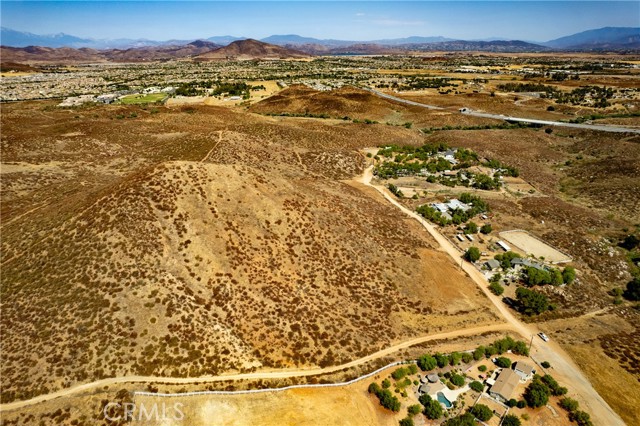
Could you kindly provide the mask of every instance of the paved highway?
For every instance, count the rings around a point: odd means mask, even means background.
[[[640,134],[640,129],[629,128],[620,126],[597,125],[589,124],[569,123],[565,122],[542,120],[529,118],[515,117],[476,111],[467,108],[463,108],[464,111],[457,110],[458,113],[472,116],[502,120],[513,122],[519,122],[552,126],[584,129],[600,131],[620,133],[631,133]],[[370,88],[364,89],[380,97],[402,103],[434,110],[445,110],[445,108],[424,104],[390,95]]]

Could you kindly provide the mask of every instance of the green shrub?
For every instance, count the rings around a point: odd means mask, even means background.
[[[484,386],[481,382],[477,381],[472,381],[469,385],[469,387],[473,390],[477,392],[482,392],[484,388]]]

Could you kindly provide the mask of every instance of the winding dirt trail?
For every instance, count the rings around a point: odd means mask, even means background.
[[[461,267],[478,286],[491,301],[513,329],[523,336],[530,338],[532,343],[531,357],[538,362],[547,361],[554,367],[554,376],[559,382],[568,386],[570,390],[570,395],[579,401],[582,408],[590,414],[595,424],[610,426],[626,425],[620,417],[595,390],[589,381],[567,353],[554,341],[544,342],[535,335],[541,331],[535,324],[525,324],[513,315],[510,309],[502,302],[500,297],[495,295],[489,290],[487,281],[484,275],[469,262],[462,262]],[[406,208],[385,188],[371,183],[373,176],[373,166],[369,166],[358,181],[373,188],[382,194],[384,198],[399,209],[405,214],[419,221],[438,243],[443,251],[447,252],[456,262],[461,262],[460,254],[456,247],[437,230],[435,226],[416,213]]]
[[[73,395],[110,385],[130,383],[156,383],[179,384],[209,383],[233,380],[246,380],[275,379],[323,375],[358,366],[374,360],[388,356],[400,350],[419,344],[435,340],[477,335],[482,333],[494,331],[516,331],[510,324],[495,324],[493,325],[470,328],[423,336],[401,342],[377,352],[341,365],[323,368],[315,367],[294,369],[266,370],[250,373],[231,374],[214,376],[188,377],[131,376],[109,378],[79,385],[48,394],[42,395],[28,400],[18,401],[0,405],[0,412],[18,409],[54,399]]]

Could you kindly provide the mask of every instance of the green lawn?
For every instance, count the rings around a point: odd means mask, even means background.
[[[164,100],[168,95],[164,93],[156,93],[154,94],[146,94],[148,95],[139,94],[129,95],[121,99],[120,102],[123,104],[136,104],[153,103]]]

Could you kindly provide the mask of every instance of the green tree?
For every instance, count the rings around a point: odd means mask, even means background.
[[[425,354],[420,357],[419,357],[417,362],[419,367],[423,371],[430,371],[434,369],[437,365],[437,362],[435,358],[428,354]]]
[[[505,357],[498,357],[496,361],[496,365],[503,368],[508,368],[511,366],[512,362],[509,358]]]
[[[422,409],[422,407],[420,404],[416,404],[408,407],[408,414],[412,416],[414,416],[420,413]]]
[[[546,384],[542,382],[542,381],[539,375],[535,375],[532,381],[526,389],[524,395],[523,394],[525,400],[530,407],[535,408],[543,406],[547,404],[549,399],[550,391]]]
[[[409,364],[407,368],[408,372],[408,374],[413,375],[417,373],[418,371],[418,366],[417,368],[416,364]]]
[[[555,286],[556,286],[560,285],[564,283],[564,278],[562,273],[559,269],[555,268],[550,272],[551,277],[551,281],[550,283]]]
[[[465,254],[465,259],[473,263],[480,259],[480,254],[481,256],[480,250],[476,247],[472,247],[468,248]]]
[[[546,384],[550,390],[551,394],[555,396],[559,396],[563,395],[567,393],[567,388],[565,387],[561,387],[559,384],[551,375],[547,374],[541,378],[542,382]]]
[[[408,374],[408,370],[402,367],[401,367],[392,372],[391,376],[396,380],[399,380],[403,378]]]
[[[464,377],[462,375],[456,374],[455,373],[450,376],[450,380],[455,386],[459,387],[464,385],[465,381]]]
[[[469,352],[464,352],[462,355],[462,362],[466,364],[470,363],[473,359],[473,358],[472,354],[468,353]]]
[[[462,354],[458,352],[452,352],[449,356],[449,362],[451,366],[459,365],[461,360],[462,360]]]
[[[428,419],[433,420],[437,420],[443,415],[443,411],[441,406],[439,402],[432,399],[429,395],[425,394],[419,398],[420,403],[425,407],[423,413]]]
[[[569,420],[576,422],[578,426],[592,426],[593,424],[590,419],[590,415],[587,413],[583,411],[577,410],[578,411],[571,412],[569,416]]]
[[[576,276],[576,272],[574,268],[570,266],[568,266],[563,269],[562,274],[563,282],[566,284],[570,284],[574,282]]]
[[[443,426],[477,426],[474,415],[468,412],[464,414],[451,418],[444,423],[443,422]]]
[[[411,417],[407,417],[405,418],[400,420],[399,422],[399,426],[414,426],[414,422],[412,418]]]
[[[487,406],[483,404],[475,404],[470,411],[476,418],[482,421],[487,421],[493,417],[493,411]]]
[[[477,224],[471,221],[465,225],[465,226],[464,230],[465,234],[475,234],[478,232],[478,228]]]
[[[547,369],[550,368],[551,365],[550,364],[548,361],[543,361],[541,364],[542,367]]]
[[[492,231],[492,225],[490,224],[485,224],[480,228],[480,232],[486,235],[486,234],[490,234]]]
[[[537,315],[548,310],[549,308],[549,303],[547,298],[544,294],[521,287],[516,290],[516,298],[519,302],[523,313],[528,316]]]
[[[531,286],[538,285],[542,285],[551,283],[551,276],[548,271],[539,269],[534,267],[527,267],[526,271],[525,280],[527,284]]]
[[[389,388],[391,385],[391,383],[389,379],[384,379],[382,382],[382,388],[385,389]]]
[[[473,390],[477,392],[482,392],[484,388],[484,386],[481,382],[477,381],[472,381],[469,385],[469,387]]]
[[[521,426],[521,421],[518,416],[510,414],[507,414],[503,419],[501,426]]]
[[[640,238],[632,234],[625,237],[625,238],[619,245],[627,250],[631,251],[632,250],[637,247],[640,247]]]
[[[628,283],[626,289],[623,293],[623,296],[627,299],[632,301],[636,301],[640,300],[640,278],[636,276],[633,280]]]
[[[484,346],[480,346],[474,350],[473,355],[474,360],[476,360],[476,361],[481,359],[484,358],[485,354],[485,350]]]
[[[559,404],[562,408],[569,412],[571,412],[575,411],[579,408],[579,404],[577,400],[567,397],[563,397],[565,398],[560,399]]]
[[[481,365],[477,367],[480,372],[484,372],[487,371],[487,366],[485,365]]]
[[[435,356],[436,362],[438,367],[441,368],[442,368],[449,364],[449,358],[445,355],[438,353],[436,353]]]
[[[489,288],[495,295],[499,296],[503,294],[504,292],[504,288],[502,285],[497,282],[491,282],[489,286]]]

